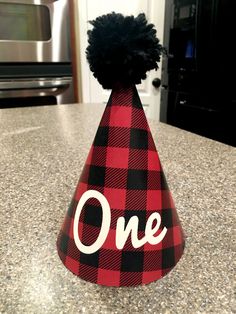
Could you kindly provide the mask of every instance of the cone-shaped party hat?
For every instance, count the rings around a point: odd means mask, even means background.
[[[146,71],[154,68],[159,60],[161,49],[152,24],[148,24],[144,15],[125,17],[119,14],[112,13],[98,18],[92,22],[94,29],[89,32],[89,41],[90,45],[87,50],[87,55],[92,71],[105,88],[113,88],[111,95],[106,107],[66,216],[57,241],[57,247],[60,258],[67,268],[82,279],[95,283],[108,286],[131,286],[149,283],[162,277],[174,267],[182,255],[184,247],[184,236],[155,146],[135,85],[145,76]],[[104,48],[99,50],[103,44]]]

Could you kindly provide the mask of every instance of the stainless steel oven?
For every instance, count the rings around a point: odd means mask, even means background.
[[[69,2],[72,0],[0,0],[0,108],[12,106],[21,106],[27,103],[39,105],[42,104],[51,104],[74,103],[74,90],[72,72],[70,45],[70,13]]]
[[[0,62],[70,62],[70,47],[68,39],[69,35],[69,0],[0,0]]]

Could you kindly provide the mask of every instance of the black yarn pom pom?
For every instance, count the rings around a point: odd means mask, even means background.
[[[162,46],[159,44],[159,40],[156,36],[156,31],[153,24],[148,24],[144,14],[139,14],[136,18],[133,16],[125,16],[112,12],[111,14],[103,15],[90,22],[93,26],[92,30],[88,31],[88,39],[89,45],[86,50],[87,58],[94,76],[105,89],[110,89],[116,84],[120,84],[124,86],[129,86],[141,83],[141,79],[145,79],[147,71],[158,68],[157,62],[160,62],[160,56],[163,50]]]

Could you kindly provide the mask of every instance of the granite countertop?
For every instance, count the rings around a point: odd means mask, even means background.
[[[235,179],[236,149],[228,146],[161,123],[150,122],[150,124],[164,170],[177,207],[178,214],[187,238],[184,254],[175,268],[164,278],[148,285],[131,288],[108,288],[86,282],[73,275],[60,261],[56,248],[56,239],[95,133],[104,107],[100,105],[67,105],[9,109],[0,109],[0,260],[0,313],[167,313],[236,313],[235,290],[236,267],[235,220],[235,198],[236,184]]]

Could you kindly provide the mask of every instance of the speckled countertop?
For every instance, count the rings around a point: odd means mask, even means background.
[[[236,265],[235,197],[236,185],[235,179],[236,149],[231,147],[161,123],[151,123],[153,134],[169,185],[173,195],[179,216],[187,237],[186,248],[183,256],[172,272],[162,279],[148,285],[131,288],[107,288],[83,281],[67,270],[61,262],[56,252],[56,239],[66,211],[97,128],[103,109],[102,105],[62,105],[60,106],[7,109],[0,110],[0,291],[0,313],[167,313],[236,313],[235,291]]]

